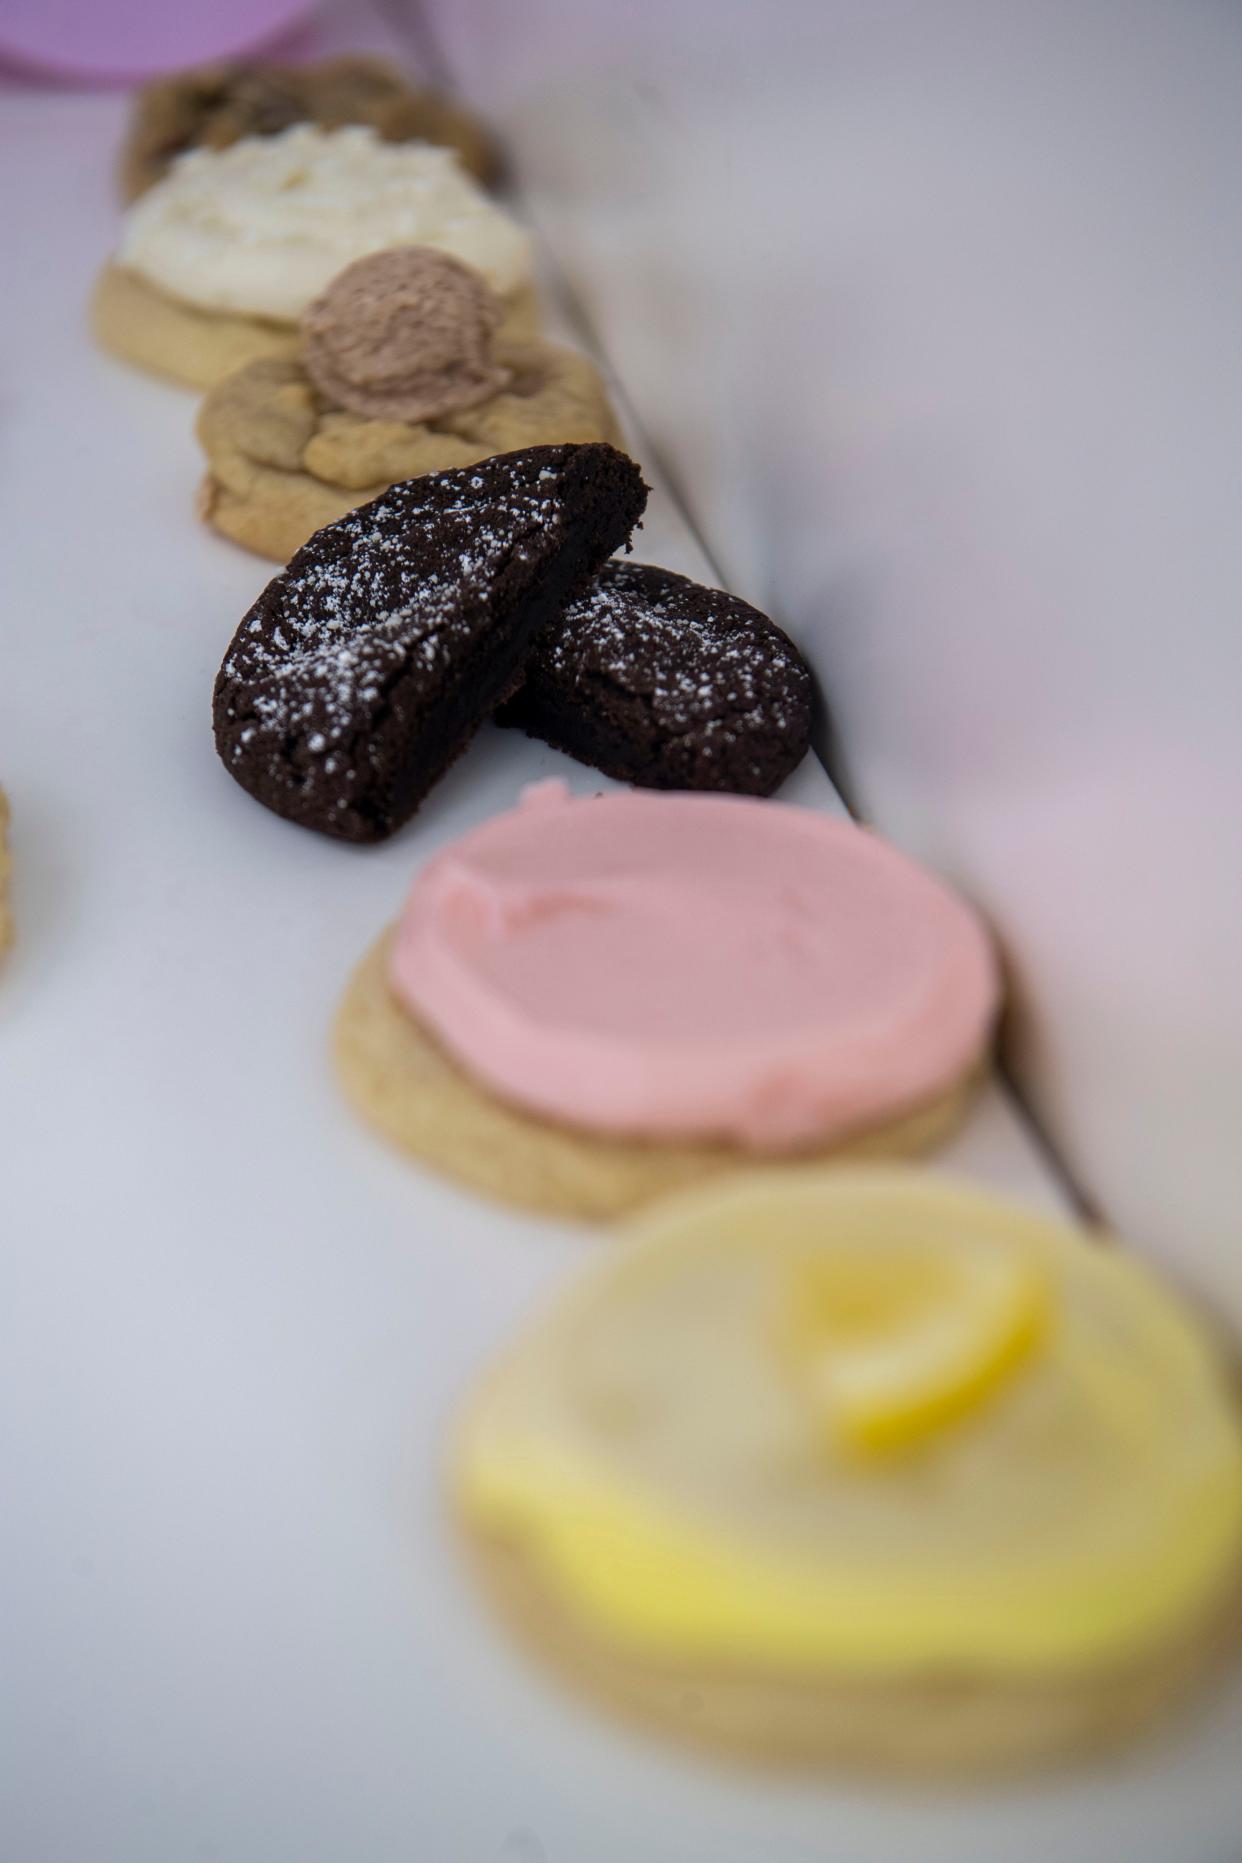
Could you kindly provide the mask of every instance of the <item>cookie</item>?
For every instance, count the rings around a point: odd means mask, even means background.
[[[764,614],[722,590],[708,588],[667,570],[639,563],[609,563],[540,637],[518,694],[503,710],[499,722],[511,724],[617,779],[646,787],[771,794],[797,766],[809,747],[814,702],[813,676],[791,640]]]
[[[554,1595],[550,1586],[505,1536],[465,1525],[467,1561],[497,1616],[519,1645],[602,1711],[716,1757],[787,1771],[844,1772],[859,1777],[969,1783],[1062,1763],[1077,1765],[1108,1754],[1149,1734],[1212,1680],[1239,1642],[1238,1611],[1232,1601],[1159,1649],[1092,1675],[1028,1681],[950,1673],[894,1680],[838,1675],[810,1677],[772,1665],[727,1665],[686,1654],[669,1660],[630,1651],[597,1634]]]
[[[311,533],[379,495],[391,483],[460,466],[532,445],[621,440],[620,431],[601,380],[590,361],[569,350],[541,342],[518,343],[502,339],[496,350],[508,378],[505,386],[484,402],[422,422],[369,418],[332,406],[315,387],[298,357],[257,362],[231,375],[207,392],[195,428],[209,467],[200,496],[199,513],[224,536],[259,554],[284,563]]]
[[[357,970],[337,1016],[335,1048],[343,1088],[363,1118],[412,1156],[495,1198],[556,1214],[604,1220],[681,1185],[759,1165],[783,1168],[793,1159],[902,1154],[937,1142],[962,1116],[983,1063],[999,996],[989,941],[970,911],[929,876],[862,829],[808,811],[737,797],[632,792],[577,800],[553,782],[449,847],[417,876],[395,937],[382,940]]]
[[[330,129],[352,124],[371,126],[385,141],[417,140],[452,148],[466,169],[485,184],[498,178],[497,152],[481,123],[464,107],[432,91],[410,85],[390,61],[365,55],[349,55],[296,66],[235,60],[218,62],[169,75],[142,86],[135,97],[120,158],[120,184],[123,197],[130,202],[159,180],[178,156],[196,147],[224,148],[246,137],[269,136],[305,120]]]
[[[296,361],[301,343],[296,323],[203,308],[162,290],[128,267],[112,264],[102,270],[91,297],[90,314],[92,332],[100,347],[117,358],[178,385],[206,392],[251,363],[273,360]],[[505,300],[505,333],[516,341],[537,337],[540,321],[539,301],[532,287],[524,287]]]
[[[628,538],[645,505],[646,489],[633,462],[609,445],[532,448],[392,487],[380,498],[314,535],[270,584],[238,627],[216,681],[213,710],[216,748],[230,776],[276,814],[337,838],[373,842],[389,837],[411,815],[434,782],[518,681],[533,639],[579,583]]]
[[[351,261],[395,246],[428,245],[447,251],[482,273],[505,307],[506,329],[514,337],[534,333],[538,326],[530,242],[525,232],[475,185],[449,152],[424,143],[387,143],[366,127],[324,130],[301,123],[273,135],[242,140],[222,149],[198,148],[185,155],[127,211],[116,252],[97,282],[92,303],[93,331],[102,347],[130,363],[189,386],[206,388],[249,361],[297,353],[297,323],[309,305]]]
[[[343,998],[335,1021],[334,1052],[338,1075],[348,1100],[373,1129],[410,1157],[495,1201],[560,1217],[601,1223],[623,1216],[667,1194],[747,1168],[789,1169],[789,1155],[779,1154],[765,1162],[724,1144],[663,1143],[643,1139],[610,1138],[530,1113],[479,1084],[424,1023],[398,1001],[389,982],[394,934],[386,931],[358,965]],[[920,1107],[882,1126],[798,1155],[838,1162],[917,1155],[946,1140],[961,1125],[978,1085],[974,1072]]]
[[[9,852],[7,835],[10,813],[6,794],[0,788],[0,957],[12,942],[13,926],[9,897],[9,888],[11,873],[11,858]]]
[[[1203,1325],[1134,1258],[997,1198],[911,1171],[850,1169],[745,1177],[654,1206],[491,1374],[469,1406],[454,1443],[453,1498],[476,1566],[505,1619],[529,1647],[600,1699],[680,1739],[753,1759],[884,1772],[973,1776],[1085,1756],[1137,1735],[1206,1679],[1236,1643],[1242,1539],[1242,1424],[1234,1382]]]

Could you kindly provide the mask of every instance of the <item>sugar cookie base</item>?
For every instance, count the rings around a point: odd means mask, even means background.
[[[188,387],[205,389],[244,364],[259,358],[292,354],[297,346],[294,326],[234,314],[204,310],[159,291],[134,271],[108,264],[99,277],[91,303],[93,333],[102,347],[123,360]]]
[[[497,1200],[555,1215],[598,1220],[615,1218],[659,1196],[728,1171],[787,1167],[790,1163],[909,1155],[934,1146],[959,1124],[975,1088],[978,1066],[934,1100],[884,1125],[812,1151],[766,1159],[724,1144],[671,1144],[601,1137],[542,1119],[495,1097],[476,1083],[393,997],[387,978],[391,930],[378,941],[353,974],[340,1007],[335,1028],[335,1055],[346,1095],[365,1119],[391,1141],[419,1160]]]
[[[197,307],[162,291],[128,268],[108,263],[99,276],[92,299],[91,320],[96,340],[110,353],[134,365],[190,388],[208,389],[245,364],[262,358],[294,355],[299,344],[296,325]],[[534,287],[524,287],[510,299],[504,326],[513,336],[534,334],[540,321]]]
[[[491,1602],[520,1643],[568,1682],[614,1712],[711,1753],[782,1767],[957,1781],[1085,1760],[1133,1740],[1162,1719],[1237,1646],[1240,1614],[1236,1598],[1215,1601],[1180,1636],[1113,1668],[1026,1678],[994,1674],[858,1678],[847,1674],[803,1676],[652,1659],[613,1644],[571,1614],[542,1580],[533,1562],[504,1541],[476,1535],[463,1526],[474,1564]]]

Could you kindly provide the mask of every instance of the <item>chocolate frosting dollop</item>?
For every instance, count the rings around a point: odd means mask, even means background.
[[[372,418],[411,422],[429,421],[483,401],[507,386],[510,373],[493,360],[493,342],[503,314],[501,303],[480,274],[447,253],[429,246],[396,247],[367,256],[346,267],[307,309],[301,321],[303,365],[315,387],[336,406]]]

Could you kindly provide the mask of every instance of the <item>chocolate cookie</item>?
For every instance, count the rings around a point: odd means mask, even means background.
[[[615,777],[644,787],[713,790],[765,795],[775,790],[800,762],[809,745],[814,698],[811,672],[790,639],[762,613],[724,591],[708,588],[664,569],[636,563],[609,562],[540,637],[527,667],[525,682],[499,718]]]
[[[238,628],[215,683],[214,718],[216,748],[230,774],[257,799],[282,816],[335,837],[355,841],[381,841],[401,826],[481,724],[518,683],[535,635],[557,615],[573,590],[628,538],[645,505],[646,488],[632,460],[603,443],[527,448],[460,469],[409,480],[314,535],[264,591]]]

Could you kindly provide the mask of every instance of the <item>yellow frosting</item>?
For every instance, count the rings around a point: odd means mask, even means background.
[[[513,1539],[557,1598],[600,1632],[639,1650],[799,1669],[981,1668],[1022,1674],[1120,1660],[1176,1633],[1227,1592],[1242,1556],[1242,1425],[1223,1367],[1192,1316],[1135,1260],[1017,1207],[912,1171],[836,1169],[734,1180],[648,1212],[628,1230],[625,1248],[574,1292],[495,1374],[464,1421],[458,1469],[459,1503],[472,1526]],[[1007,1265],[993,1273],[980,1258],[990,1246]]]

